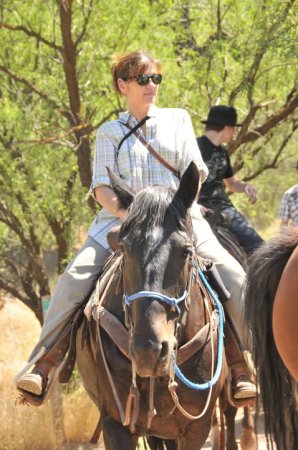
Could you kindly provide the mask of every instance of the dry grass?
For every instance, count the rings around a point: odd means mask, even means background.
[[[0,415],[0,450],[51,450],[57,448],[54,427],[53,401],[49,401],[46,405],[38,408],[23,406],[15,406],[17,392],[13,384],[13,379],[17,372],[22,369],[30,352],[37,341],[40,331],[40,326],[33,313],[19,301],[6,298],[0,302],[3,306],[0,310]],[[98,413],[95,407],[89,399],[82,386],[80,384],[78,388],[62,395],[65,437],[67,441],[82,442],[88,442],[95,428],[98,418]]]

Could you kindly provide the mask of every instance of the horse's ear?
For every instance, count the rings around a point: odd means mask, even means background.
[[[200,175],[199,170],[196,164],[192,160],[184,173],[181,179],[179,187],[176,194],[182,201],[187,210],[189,209],[197,198],[200,185]]]
[[[122,179],[112,171],[110,167],[106,167],[108,172],[112,187],[118,198],[123,208],[127,209],[133,201],[135,196],[135,192],[125,183],[124,183]]]

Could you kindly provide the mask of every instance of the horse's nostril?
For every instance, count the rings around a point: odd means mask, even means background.
[[[160,354],[160,359],[164,359],[168,357],[169,347],[169,345],[167,341],[164,341],[163,340],[161,349]]]

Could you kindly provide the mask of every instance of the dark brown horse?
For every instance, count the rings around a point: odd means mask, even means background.
[[[260,397],[263,406],[265,419],[265,431],[269,448],[273,448],[274,442],[278,450],[298,450],[298,354],[297,350],[298,336],[298,227],[283,230],[281,235],[263,244],[250,258],[246,291],[246,316],[253,332],[254,359],[257,371],[257,377],[260,389]]]
[[[97,312],[92,314],[107,318],[111,326],[105,328],[100,319],[101,326],[94,320],[90,322],[89,336],[82,350],[78,339],[77,362],[86,389],[99,409],[106,450],[128,450],[135,449],[139,436],[154,436],[168,440],[175,440],[179,450],[200,450],[208,437],[215,403],[223,387],[226,377],[225,356],[218,349],[222,344],[219,338],[221,308],[208,293],[198,274],[199,262],[193,250],[193,236],[190,209],[196,198],[199,186],[199,173],[195,164],[191,163],[181,180],[178,191],[159,186],[150,187],[135,195],[120,179],[110,174],[112,186],[123,206],[129,208],[129,213],[119,232],[120,254],[116,263],[111,262],[111,268],[121,266],[122,270],[112,269],[113,277],[105,284]]]

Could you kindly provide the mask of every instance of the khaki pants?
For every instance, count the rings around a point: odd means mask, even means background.
[[[249,333],[243,318],[244,306],[244,300],[242,291],[246,276],[245,272],[241,266],[221,245],[212,231],[207,221],[197,214],[193,219],[194,232],[197,237],[197,242],[196,249],[199,256],[212,260],[215,264],[225,286],[230,293],[231,297],[224,305],[228,313],[242,345],[243,349],[249,349],[250,345]]]
[[[64,272],[59,278],[50,303],[40,337],[39,341],[30,356],[30,360],[39,351],[42,346],[49,348],[56,340],[67,324],[74,313],[82,303],[91,293],[94,287],[99,274],[110,252],[100,245],[93,238],[88,237],[79,252],[68,265]]]

